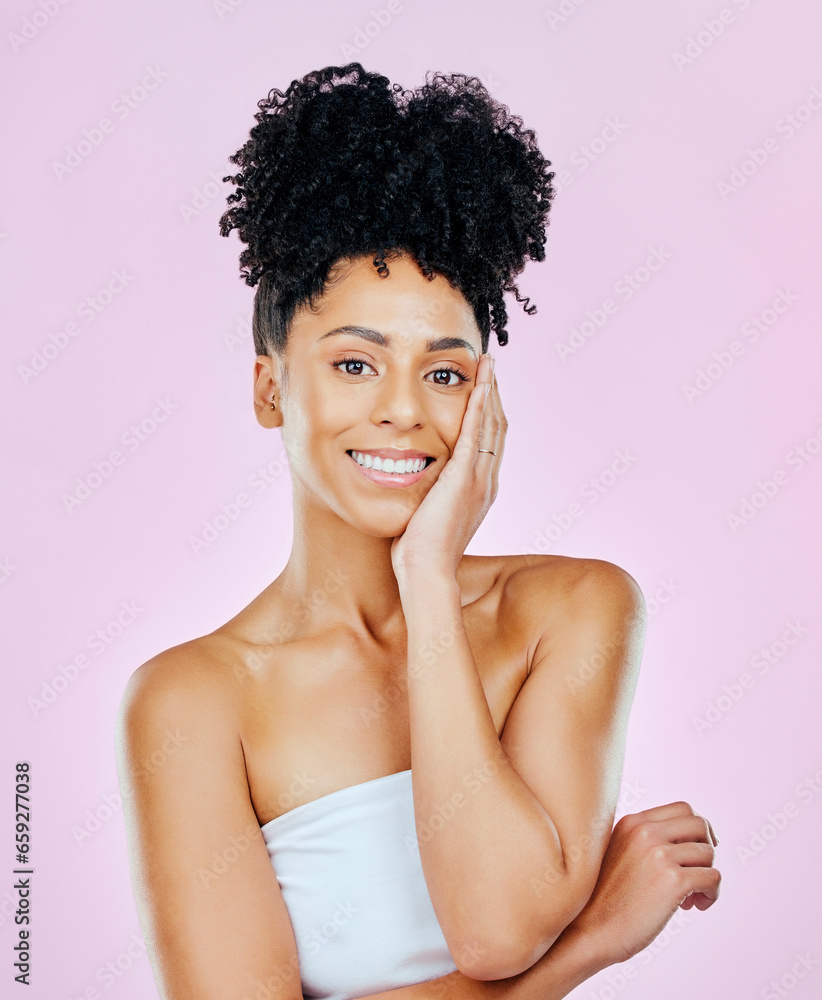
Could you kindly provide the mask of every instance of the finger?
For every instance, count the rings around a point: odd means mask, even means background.
[[[481,461],[481,456],[488,455],[487,471],[498,469],[504,445],[504,433],[501,437],[501,404],[496,376],[492,368],[493,360],[490,355],[483,355],[489,358],[489,368],[491,372],[491,388],[488,393],[479,435],[477,441],[477,461]]]
[[[494,372],[491,354],[487,352],[481,356],[477,371],[477,382],[484,382],[493,383]]]
[[[490,468],[496,460],[497,446],[497,437],[493,412],[493,383],[483,383],[488,386],[482,399],[482,407],[479,422],[473,442],[473,463],[475,468],[480,461],[488,459]]]
[[[682,815],[658,821],[658,833],[661,838],[672,843],[676,843],[685,841],[700,842],[711,846],[712,851],[714,846],[710,833],[710,827],[706,819],[698,815]]]
[[[494,424],[495,442],[491,449],[496,453],[495,460],[495,473],[499,469],[504,451],[508,426],[508,422],[503,409],[500,396],[498,381],[494,372],[493,387],[490,394],[493,398],[494,408]]]
[[[485,354],[481,356],[477,372],[475,384],[472,389],[463,425],[465,429],[466,419],[468,423],[467,432],[472,435],[471,444],[475,448],[482,429],[486,413],[489,409],[488,403],[493,389],[493,374],[490,355]],[[472,406],[476,407],[469,418],[469,411]]]
[[[694,810],[688,803],[681,800],[653,807],[635,813],[623,815],[619,822],[630,828],[643,822],[650,821],[659,821],[682,815],[694,815]]]
[[[477,456],[477,449],[482,423],[483,413],[490,388],[490,382],[478,379],[471,391],[465,413],[464,413],[459,435],[451,458],[447,464],[456,459],[458,464],[472,466]]]
[[[502,425],[507,426],[507,423],[503,409],[500,396],[498,379],[495,370],[492,373],[492,389],[491,394],[493,398],[494,410],[495,417]]]
[[[686,869],[687,873],[687,885],[677,905],[682,906],[686,899],[693,895],[695,901],[691,904],[701,910],[705,910],[717,900],[720,893],[721,875],[718,869],[711,867],[691,867]]]
[[[713,845],[702,842],[683,842],[669,845],[666,857],[681,867],[698,867],[709,868],[713,866],[714,854]]]
[[[710,899],[709,901],[703,893],[694,893],[689,896],[679,905],[683,909],[691,909],[695,907],[701,910],[707,909],[716,900]]]

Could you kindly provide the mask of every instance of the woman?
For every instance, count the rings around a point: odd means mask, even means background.
[[[685,802],[672,803],[621,819],[612,833],[628,719],[644,638],[644,601],[632,576],[607,561],[551,556],[465,556],[464,550],[496,496],[507,426],[488,348],[491,329],[506,344],[504,293],[529,258],[542,261],[553,174],[529,133],[473,79],[439,75],[411,94],[355,63],[318,71],[263,100],[248,142],[230,158],[240,167],[220,231],[239,230],[244,278],[258,287],[254,309],[254,407],[260,426],[281,429],[292,477],[294,522],[291,556],[279,576],[234,618],[213,632],[163,652],[138,668],[125,691],[118,726],[118,753],[137,902],[161,996],[175,1000],[378,996],[562,997],[587,977],[647,946],[679,906],[706,908],[718,897],[713,831]]]

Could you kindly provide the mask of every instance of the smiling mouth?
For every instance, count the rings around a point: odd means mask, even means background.
[[[395,460],[360,452],[350,448],[346,453],[364,470],[380,472],[384,475],[406,476],[419,474],[435,461],[434,457],[428,456],[423,459],[419,458]]]

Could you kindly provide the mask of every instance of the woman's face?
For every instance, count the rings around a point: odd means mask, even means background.
[[[257,359],[255,397],[258,418],[264,426],[281,426],[292,474],[303,489],[354,527],[372,536],[393,537],[401,533],[453,452],[479,364],[482,339],[469,303],[441,274],[428,282],[411,257],[388,260],[389,276],[381,279],[369,258],[343,262],[315,312],[299,309],[292,323],[287,349],[288,383],[283,394],[277,361],[262,355]],[[394,472],[373,468],[393,458]],[[397,464],[405,452],[406,472],[398,473]],[[425,458],[424,470],[410,463]],[[277,410],[270,410],[272,394]]]

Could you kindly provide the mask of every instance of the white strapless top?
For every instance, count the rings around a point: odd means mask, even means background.
[[[411,773],[409,769],[341,789],[291,809],[260,827],[295,931],[303,996],[336,1000],[347,1000],[438,978],[456,970],[430,899],[422,868],[416,834]]]

